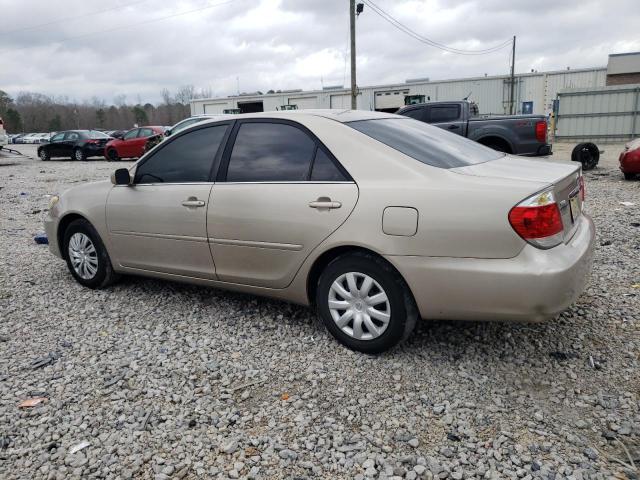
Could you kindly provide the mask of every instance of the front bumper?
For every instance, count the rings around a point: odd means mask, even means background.
[[[63,258],[58,244],[57,233],[57,226],[59,219],[49,216],[47,216],[44,221],[44,226],[45,230],[48,240],[49,249],[51,253],[60,258]]]
[[[556,316],[573,303],[584,290],[592,266],[595,237],[595,227],[590,217],[583,215],[579,221],[579,225],[570,241],[548,250],[540,250],[528,244],[516,257],[509,259],[490,259],[394,256],[386,257],[401,273],[411,289],[422,317],[426,319],[526,321],[542,321]]]
[[[619,161],[620,169],[623,173],[636,174],[640,174],[640,149],[634,150],[626,151],[620,154]]]

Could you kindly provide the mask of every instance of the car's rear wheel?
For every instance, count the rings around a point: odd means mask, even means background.
[[[631,180],[635,179],[636,175],[637,174],[629,173],[624,173],[624,176],[625,180]]]
[[[88,158],[87,157],[84,151],[80,148],[76,148],[73,153],[73,159],[77,160],[78,161],[84,161]]]
[[[598,147],[594,144],[589,142],[577,144],[573,150],[571,156],[572,161],[580,162],[582,165],[582,169],[586,171],[594,169],[598,165],[600,153]]]
[[[366,353],[376,354],[388,350],[407,338],[413,329],[417,319],[417,309],[407,285],[397,271],[383,259],[363,252],[355,252],[338,257],[327,266],[320,277],[316,294],[316,303],[319,315],[328,330],[336,339],[349,348]]]
[[[119,157],[117,151],[113,148],[109,149],[108,149],[106,153],[106,156],[109,161],[118,161],[119,159]]]
[[[117,280],[118,276],[113,270],[108,254],[98,233],[90,223],[82,218],[70,223],[64,233],[63,246],[68,267],[73,277],[82,285],[94,289],[106,287]]]
[[[38,154],[39,158],[43,161],[47,161],[50,160],[50,156],[48,150],[45,148],[41,148],[38,152]]]

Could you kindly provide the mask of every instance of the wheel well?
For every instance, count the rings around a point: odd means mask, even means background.
[[[74,221],[80,219],[87,220],[81,215],[72,213],[65,216],[61,219],[58,225],[57,232],[58,247],[62,256],[66,261],[66,252],[63,246],[63,241],[65,232],[69,225]]]
[[[486,146],[496,146],[503,147],[505,153],[513,153],[510,144],[504,139],[500,137],[492,136],[488,136],[482,138],[477,141]]]
[[[336,258],[347,253],[360,252],[375,256],[382,260],[393,269],[402,277],[402,274],[387,260],[379,254],[366,248],[348,245],[333,248],[325,252],[316,259],[309,272],[307,279],[307,294],[310,305],[315,305],[316,292],[319,278],[326,266]],[[410,295],[413,296],[410,287],[407,285]]]

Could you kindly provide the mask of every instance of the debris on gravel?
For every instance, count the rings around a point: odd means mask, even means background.
[[[18,160],[0,170],[0,451],[0,479],[168,478],[495,479],[632,479],[640,476],[640,289],[640,237],[640,182],[623,181],[614,160],[619,148],[611,146],[596,169],[586,173],[587,209],[595,220],[599,234],[592,277],[579,301],[556,319],[542,324],[422,322],[404,345],[378,357],[367,356],[344,349],[324,331],[311,310],[281,302],[202,287],[130,277],[106,290],[87,290],[74,281],[64,263],[32,239],[41,230],[49,196],[82,182],[106,178],[116,168],[130,163]],[[554,145],[553,161],[570,158],[571,145]],[[38,397],[47,399],[33,408],[16,408],[20,401]]]

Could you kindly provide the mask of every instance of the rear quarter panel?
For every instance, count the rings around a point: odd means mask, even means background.
[[[536,154],[542,143],[537,140],[535,136],[535,126],[536,122],[546,119],[540,115],[539,117],[507,118],[499,118],[473,119],[469,121],[467,137],[472,140],[479,141],[487,137],[498,137],[504,139],[510,146],[513,153],[519,155],[531,155]]]

